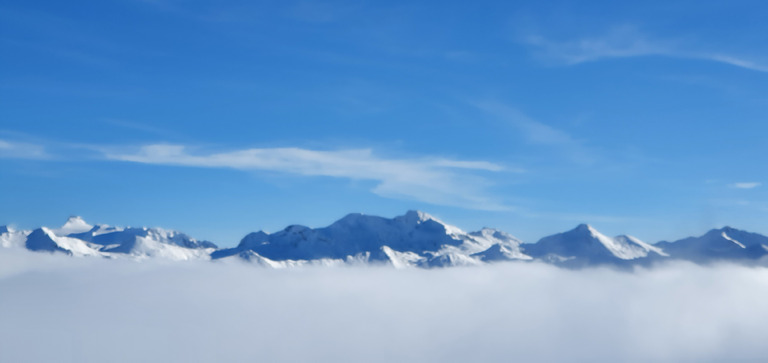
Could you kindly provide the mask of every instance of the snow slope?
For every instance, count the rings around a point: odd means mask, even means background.
[[[216,249],[216,245],[207,241],[198,241],[184,234],[175,231],[158,228],[150,228],[114,227],[103,225],[98,225],[85,232],[68,235],[98,245],[99,250],[113,255],[120,254],[138,258],[159,257],[177,260],[184,260],[205,258]]]
[[[82,217],[78,216],[70,216],[63,226],[57,229],[52,230],[57,236],[66,236],[72,234],[81,233],[86,232],[94,228],[93,226],[84,221]]]
[[[717,260],[756,260],[768,255],[768,237],[758,234],[740,230],[730,227],[725,227],[720,229],[714,229],[699,237],[690,237],[673,242],[660,242],[655,245],[664,249],[674,258],[687,260],[700,263],[705,263]]]
[[[58,252],[62,252],[74,256],[105,256],[96,246],[80,239],[64,236],[57,236],[54,231],[45,227],[41,227],[31,232],[27,237],[25,244],[26,248],[33,251]]]
[[[467,266],[506,261],[538,261],[571,268],[605,265],[628,267],[639,265],[647,266],[657,262],[678,259],[701,263],[717,261],[732,261],[753,265],[768,265],[768,237],[728,227],[712,230],[699,237],[690,237],[674,242],[661,242],[651,245],[627,234],[609,238],[588,224],[582,224],[571,230],[546,237],[533,244],[526,244],[508,233],[490,228],[468,233],[421,211],[409,211],[403,215],[391,218],[352,213],[324,228],[312,228],[300,225],[291,225],[276,233],[254,232],[246,235],[236,247],[219,249],[211,242],[199,241],[179,232],[158,228],[115,227],[106,225],[91,225],[79,217],[70,217],[64,225],[58,228],[41,227],[32,231],[18,231],[8,227],[0,227],[0,247],[83,256],[136,259],[160,258],[174,260],[211,259],[223,262],[244,262],[272,268],[283,268],[313,265],[331,266],[344,265],[386,264],[399,268]]]
[[[17,232],[4,227],[0,236],[0,241],[3,247],[23,247],[33,251],[57,252],[77,256],[95,256],[113,258],[125,258],[140,259],[156,257],[174,260],[208,259],[211,253],[217,248],[215,244],[207,241],[198,241],[182,233],[158,228],[149,228],[113,227],[105,225],[92,226],[79,217],[74,216],[69,218],[62,227],[54,229],[42,227],[30,232]]]
[[[619,236],[612,238],[606,236],[587,224],[582,224],[569,231],[545,237],[536,243],[523,245],[523,252],[535,258],[567,267],[579,267],[608,264],[626,266],[666,256],[666,254],[661,248],[645,243],[634,237],[628,236]]]
[[[211,256],[215,259],[238,255],[242,257],[242,253],[248,251],[271,261],[306,261],[323,259],[389,263],[398,267],[415,266],[433,267],[480,264],[482,260],[471,255],[486,250],[495,244],[504,245],[510,252],[510,257],[523,259],[528,258],[519,251],[520,241],[502,232],[489,230],[472,233],[467,233],[456,227],[444,223],[431,215],[418,211],[410,211],[403,215],[391,219],[357,213],[348,215],[327,227],[315,229],[295,224],[271,235],[261,231],[249,234],[234,248],[217,251]],[[249,258],[253,259],[253,254],[248,254]]]

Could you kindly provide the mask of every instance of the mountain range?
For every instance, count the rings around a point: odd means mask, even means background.
[[[247,234],[235,248],[219,248],[210,241],[199,241],[180,232],[158,228],[115,227],[106,225],[91,225],[79,217],[72,217],[60,228],[41,227],[33,230],[18,230],[5,226],[0,227],[0,247],[79,256],[137,259],[160,258],[179,260],[241,261],[274,268],[314,265],[368,264],[426,268],[477,265],[507,261],[525,262],[538,261],[568,268],[580,268],[592,266],[613,266],[617,267],[648,266],[669,260],[684,260],[703,264],[721,261],[768,265],[768,237],[728,227],[712,230],[699,237],[691,237],[672,242],[647,243],[628,235],[607,237],[588,224],[580,224],[571,230],[545,237],[534,243],[525,243],[504,231],[488,228],[468,233],[421,211],[408,211],[405,215],[389,218],[352,213],[326,227],[314,228],[294,224],[274,233],[260,231]]]

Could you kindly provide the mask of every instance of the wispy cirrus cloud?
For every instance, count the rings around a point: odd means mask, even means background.
[[[0,139],[0,158],[15,159],[49,159],[51,156],[46,150],[44,146],[31,143],[11,141]]]
[[[522,42],[535,48],[539,56],[549,60],[570,65],[609,59],[648,56],[661,56],[712,61],[759,72],[768,72],[768,63],[758,61],[735,55],[714,51],[706,51],[696,50],[682,40],[674,39],[663,39],[651,37],[630,26],[624,26],[611,29],[600,36],[584,37],[562,41],[556,41],[536,34],[523,37]]]
[[[731,188],[742,189],[753,189],[761,186],[763,184],[759,182],[737,182],[730,185]]]
[[[369,149],[354,149],[325,151],[292,147],[280,148],[255,148],[222,152],[197,152],[186,145],[152,144],[127,152],[104,151],[104,156],[111,160],[149,164],[212,168],[225,168],[260,171],[272,171],[305,176],[322,176],[360,180],[371,180],[378,183],[371,191],[382,196],[415,200],[440,205],[447,205],[480,210],[504,210],[508,207],[487,194],[486,188],[492,183],[479,172],[498,172],[506,170],[503,166],[487,161],[469,161],[430,157],[411,159],[384,158],[377,156]]]
[[[530,35],[524,38],[523,42],[536,48],[540,56],[567,64],[576,64],[608,58],[618,58],[638,56],[657,55],[668,53],[672,45],[648,39],[633,28],[624,27],[612,30],[599,37],[589,37],[563,41],[555,41],[539,35]]]
[[[519,131],[524,140],[530,144],[544,146],[559,150],[563,154],[572,161],[579,164],[593,164],[598,158],[598,154],[585,145],[583,141],[575,138],[567,132],[532,118],[512,107],[496,102],[474,102],[474,106],[506,123],[511,125]]]

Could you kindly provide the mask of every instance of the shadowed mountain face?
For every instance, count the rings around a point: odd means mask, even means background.
[[[581,267],[593,265],[612,265],[625,266],[649,261],[666,255],[661,249],[645,243],[636,238],[624,235],[611,238],[600,233],[589,225],[581,224],[572,230],[543,238],[534,244],[522,244],[523,252],[534,258],[548,262],[568,267]]]
[[[315,229],[294,225],[274,234],[260,232],[252,233],[245,237],[236,248],[221,250],[214,253],[211,258],[217,259],[248,252],[248,259],[253,259],[253,253],[272,261],[291,260],[319,260],[323,259],[342,260],[350,257],[367,261],[377,261],[398,263],[393,260],[407,259],[408,265],[429,266],[450,266],[462,264],[477,264],[481,261],[468,256],[486,250],[496,244],[504,245],[510,258],[525,259],[518,247],[520,241],[499,231],[487,230],[471,233],[465,233],[456,227],[448,225],[425,213],[416,211],[409,211],[404,215],[390,219],[381,217],[358,214],[350,214],[327,227]]]
[[[668,252],[672,258],[687,260],[699,263],[705,263],[720,260],[756,260],[768,255],[768,237],[758,234],[744,231],[729,227],[714,229],[699,237],[691,237],[672,242],[660,242],[656,245]]]
[[[69,250],[61,247],[56,240],[56,236],[49,230],[42,228],[40,228],[33,231],[28,235],[25,245],[26,248],[32,251],[64,252],[71,255],[73,253]]]
[[[701,263],[732,261],[748,264],[768,264],[768,237],[728,227],[712,230],[699,237],[692,237],[673,242],[662,242],[652,245],[626,234],[609,238],[585,223],[571,230],[545,237],[533,244],[525,244],[510,234],[490,228],[468,233],[423,212],[410,211],[402,216],[387,218],[356,213],[348,215],[326,227],[316,229],[294,224],[272,235],[261,231],[247,234],[235,248],[216,249],[216,245],[207,241],[198,241],[182,233],[156,228],[113,227],[104,225],[91,225],[78,217],[71,217],[62,227],[55,229],[42,227],[32,231],[17,231],[4,227],[0,228],[0,246],[79,256],[140,259],[144,258],[236,260],[277,268],[316,264],[327,265],[350,264],[390,264],[396,267],[447,267],[511,261],[538,261],[570,268],[580,268],[592,266],[612,266],[626,268],[639,265],[648,266],[658,262],[677,259]]]

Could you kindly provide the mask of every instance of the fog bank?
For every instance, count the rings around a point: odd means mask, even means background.
[[[273,270],[244,265],[203,262],[179,263],[142,262],[81,259],[5,250],[0,252],[0,362],[57,362],[280,361],[372,362],[519,361],[672,361],[767,361],[768,355],[764,347],[768,329],[768,269],[725,265],[710,267],[680,264],[629,273],[603,269],[565,270],[546,265],[510,263],[479,267],[427,270],[356,267]]]

